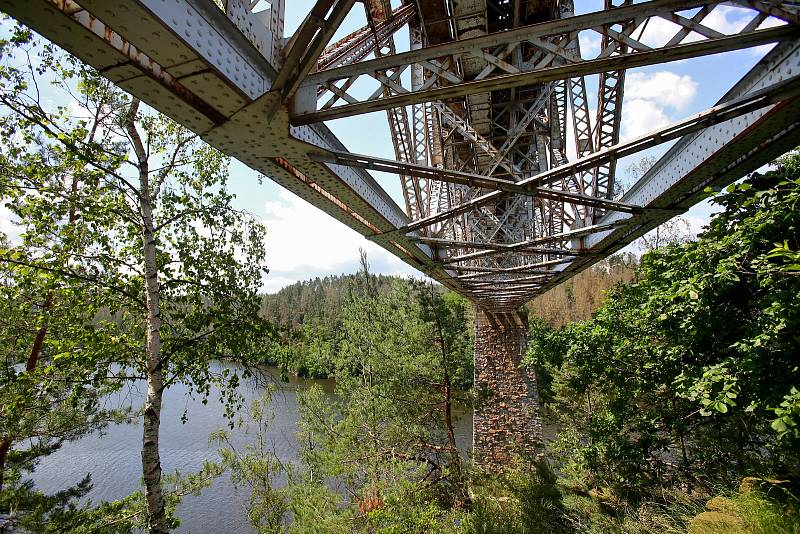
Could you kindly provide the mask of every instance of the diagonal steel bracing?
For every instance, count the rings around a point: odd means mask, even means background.
[[[440,100],[564,79],[578,79],[583,76],[661,63],[755,46],[797,37],[799,29],[793,24],[774,28],[756,29],[748,25],[740,31],[732,34],[708,31],[697,33],[699,23],[679,15],[684,10],[720,3],[711,1],[683,0],[654,0],[647,2],[564,19],[398,54],[312,75],[306,81],[306,94],[295,102],[293,121],[303,123],[349,116],[424,101]],[[383,83],[378,73],[389,68],[402,69],[412,64],[422,64],[431,74],[431,82],[418,90],[393,86],[400,93],[388,99],[375,92],[367,99],[350,98],[342,105],[317,112],[315,86],[330,84],[339,80],[366,76]],[[498,61],[474,77],[468,78],[441,66],[444,61],[454,64],[476,57],[484,58],[497,48],[524,46],[529,49],[530,59],[520,68]],[[651,46],[633,36],[636,30],[645,27],[655,19],[667,19],[674,23],[677,30],[673,39],[660,46]],[[593,58],[585,58],[574,55],[574,47],[582,32],[600,36],[608,42]],[[753,10],[754,20],[769,12],[769,7],[754,3]],[[687,28],[704,38],[697,40],[684,38]],[[617,25],[623,25],[623,32],[612,29]],[[794,17],[788,14],[781,14],[790,22]]]
[[[315,4],[297,32],[288,42],[284,51],[285,58],[273,85],[274,89],[280,91],[283,102],[288,102],[294,95],[306,76],[317,64],[321,55],[354,4],[356,0],[317,0]]]
[[[409,263],[488,310],[503,311],[517,307],[696,202],[705,186],[730,182],[800,142],[798,82],[800,12],[796,2],[741,0],[726,2],[695,0],[606,1],[603,11],[574,16],[571,1],[428,0],[406,1],[392,11],[387,0],[365,1],[367,26],[329,45],[345,17],[354,9],[355,0],[315,0],[301,28],[286,40],[283,29],[284,0],[270,0],[268,10],[256,13],[250,0],[224,0],[221,8],[211,0],[123,0],[111,4],[102,0],[7,0],[2,7],[102,72],[108,78],[203,137],[214,146],[263,173]],[[713,108],[637,139],[619,142],[626,69],[725,52],[770,43],[779,44]],[[350,153],[321,121],[371,112],[386,112],[395,159]],[[669,141],[676,143],[655,167],[621,198],[614,199],[615,165],[622,158]],[[406,210],[400,209],[367,171],[385,171],[401,176]],[[736,27],[715,23],[733,5],[744,22]],[[410,50],[399,51],[393,36],[408,28]],[[660,24],[664,39],[654,41],[647,32]],[[593,94],[584,77],[597,74],[597,94]],[[596,49],[582,49],[581,40],[600,42]]]
[[[599,207],[604,209],[629,213],[641,212],[641,207],[630,205],[572,191],[523,184],[511,180],[459,171],[427,167],[415,164],[351,153],[333,152],[325,154],[309,154],[313,160],[396,174],[402,176],[412,175],[438,181],[520,195],[525,195],[564,201],[585,206]]]
[[[800,78],[795,77],[788,81],[747,95],[728,103],[722,104],[711,109],[638,138],[624,142],[584,157],[570,164],[565,165],[520,181],[515,185],[525,187],[540,184],[552,184],[558,180],[576,173],[594,169],[612,159],[618,159],[653,147],[734,118],[771,105],[786,99],[795,98],[800,90]],[[498,189],[495,191],[483,194],[451,209],[411,223],[401,231],[412,232],[431,224],[456,216],[486,204],[498,201],[512,193]]]

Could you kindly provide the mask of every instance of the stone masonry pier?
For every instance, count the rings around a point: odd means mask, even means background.
[[[538,408],[538,396],[534,371],[519,367],[526,349],[528,325],[527,318],[522,312],[494,313],[477,310],[474,347],[475,371],[474,377],[477,397],[473,418],[473,448],[476,462],[493,470],[508,464],[515,456],[534,454],[541,441],[542,431]]]

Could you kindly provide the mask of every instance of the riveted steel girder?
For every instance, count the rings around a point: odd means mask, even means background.
[[[572,17],[567,1],[515,2],[468,0],[449,10],[447,1],[406,2],[392,13],[386,0],[367,0],[368,26],[325,49],[354,0],[317,0],[305,23],[288,41],[283,38],[283,0],[272,0],[268,12],[256,13],[248,0],[225,0],[222,10],[213,0],[81,0],[6,0],[4,9],[102,72],[109,79],[203,137],[209,143],[269,177],[424,272],[488,310],[503,311],[517,307],[696,202],[706,186],[731,182],[800,142],[798,7],[796,2],[737,0],[728,2],[749,20],[733,29],[714,24],[719,2],[699,0],[608,1],[603,11]],[[636,139],[619,142],[625,69],[777,42],[777,46],[713,108]],[[394,160],[349,152],[320,121],[372,111],[387,110],[396,151]],[[616,160],[668,141],[677,141],[667,154],[620,199],[611,200]],[[384,170],[402,176],[407,208],[402,211],[366,170]],[[592,97],[581,77],[599,73],[598,110],[594,125],[588,111]],[[392,35],[408,25],[412,49],[399,53],[393,45]],[[646,37],[647,27],[664,22],[672,33],[656,44]],[[578,41],[586,35],[601,42],[598,51],[582,50]],[[378,86],[372,93],[355,90],[363,78]]]
[[[758,30],[747,25],[742,31],[729,34],[706,31],[703,39],[686,42],[679,38],[688,27],[698,33],[699,24],[679,15],[684,10],[718,4],[714,1],[682,0],[653,0],[648,2],[543,23],[489,35],[434,46],[325,71],[309,76],[293,108],[292,122],[301,124],[349,116],[421,102],[457,98],[474,94],[526,86],[690,58],[776,42],[800,36],[797,25],[793,24]],[[361,100],[353,95],[342,99],[343,105],[335,106],[331,102],[325,110],[317,110],[316,95],[319,86],[330,86],[343,79],[352,80],[363,76],[369,77],[384,85],[391,84],[398,94],[386,99],[379,90]],[[445,61],[454,65],[471,57],[485,58],[497,50],[522,45],[529,47],[531,56],[522,69],[498,59],[476,76],[468,78],[445,67]],[[651,46],[633,37],[634,31],[647,25],[650,20],[667,18],[679,25],[675,38],[661,46]],[[378,74],[387,69],[402,69],[418,63],[431,73],[430,82],[418,90],[402,87],[394,80],[387,80]],[[593,57],[585,58],[575,55],[572,50],[582,31],[601,35],[612,41]],[[754,2],[753,10],[758,18],[769,9]],[[627,28],[624,32],[615,31],[613,27],[621,24]],[[783,14],[784,19],[792,20],[791,14]]]

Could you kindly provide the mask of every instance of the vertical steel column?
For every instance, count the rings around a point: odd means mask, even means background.
[[[273,42],[273,51],[276,64],[279,64],[279,60],[282,56],[281,55],[282,42],[284,35],[285,1],[286,0],[270,0],[270,15],[269,27],[272,32]]]
[[[602,72],[599,77],[599,84],[596,128],[595,135],[595,146],[597,150],[609,147],[619,142],[620,136],[625,78],[625,70]],[[595,195],[604,198],[614,198],[615,173],[617,161],[614,159],[594,170],[596,187]],[[632,0],[622,0],[616,3],[612,0],[605,0],[605,9],[627,6],[631,4]],[[605,49],[611,44],[611,39],[607,28],[604,28],[601,46]],[[605,213],[601,210],[595,210],[594,216],[596,221]],[[617,53],[627,53],[627,48],[624,44],[620,44]],[[628,29],[627,25],[623,27],[623,32]]]
[[[422,165],[432,165],[430,154],[430,126],[431,122],[430,109],[430,103],[415,103],[412,107],[414,154],[415,162]],[[419,187],[422,197],[419,201],[420,213],[421,217],[430,215],[432,209],[432,190],[437,188],[432,188],[431,179],[418,179]],[[423,86],[425,79],[425,72],[422,64],[412,64],[411,69],[411,84],[413,90],[418,90]],[[410,47],[411,51],[421,49],[424,45],[424,39],[421,27],[409,26]]]
[[[387,110],[387,115],[397,160],[405,162],[415,162],[415,154],[413,133],[406,106]],[[423,217],[427,200],[423,197],[428,193],[418,177],[402,175],[401,179],[407,212],[411,221]],[[389,0],[365,0],[364,5],[368,23],[377,37],[376,25],[389,19],[392,14]],[[383,41],[377,40],[374,52],[376,58],[396,54],[396,48],[393,35]],[[395,93],[388,87],[383,86],[383,93],[387,98]],[[388,71],[383,74],[391,78],[394,72]]]

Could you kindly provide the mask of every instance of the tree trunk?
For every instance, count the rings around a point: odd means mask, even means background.
[[[5,464],[6,460],[12,441],[10,438],[4,438],[0,444],[0,491],[2,490],[4,482],[4,476]]]
[[[140,188],[139,192],[142,223],[142,246],[144,265],[145,299],[145,323],[146,335],[145,356],[147,388],[143,417],[142,463],[144,480],[148,530],[150,534],[165,534],[169,530],[166,516],[165,503],[161,481],[161,467],[159,447],[160,418],[164,383],[163,363],[161,359],[161,343],[160,330],[161,324],[159,279],[153,210],[154,199],[151,192],[147,156],[135,124],[139,101],[135,98],[131,103],[126,120],[126,127],[138,160]]]
[[[26,363],[26,372],[30,373],[36,369],[44,342],[48,332],[48,323],[46,319],[44,323],[38,330]],[[8,453],[13,442],[13,438],[10,436],[4,438],[0,443],[0,490],[1,492],[4,484],[4,478],[5,466]],[[70,206],[68,220],[68,226],[74,225],[76,221],[76,209],[74,201],[79,185],[79,181],[76,175],[72,176],[70,191]],[[102,108],[98,106],[92,128],[87,141],[88,143],[92,142],[99,126],[99,116]],[[54,293],[51,289],[48,293],[43,306],[43,310],[46,314],[53,305],[54,299]]]
[[[26,372],[31,372],[36,369],[41,352],[48,330],[48,325],[46,319],[45,322],[38,330],[26,364]],[[49,291],[44,304],[43,309],[45,313],[52,307],[54,296],[52,291]]]
[[[448,444],[454,461],[460,463],[460,456],[455,436],[454,427],[452,417],[452,388],[446,363],[443,362],[443,385],[444,407],[444,420],[448,437]]]
[[[160,315],[160,296],[156,258],[156,249],[151,201],[148,188],[147,177],[142,180],[142,201],[144,266],[146,297],[146,361],[147,393],[144,409],[142,455],[143,471],[148,512],[148,525],[150,534],[160,534],[168,531],[166,522],[165,505],[161,483],[161,469],[159,447],[160,416],[164,383],[163,369],[161,360]]]
[[[36,369],[41,351],[48,329],[46,321],[38,330],[26,363],[26,372],[30,373]],[[0,443],[0,491],[2,490],[4,483],[5,466],[8,453],[13,442],[13,438],[7,435]],[[53,292],[49,291],[43,307],[45,312],[51,308],[53,301]]]
[[[159,344],[158,334],[153,334],[153,324],[148,326],[147,352],[148,356],[147,387],[147,394],[145,402],[143,419],[142,463],[147,507],[148,527],[150,534],[162,534],[168,532],[166,517],[165,504],[161,482],[161,468],[159,448],[160,415],[162,400],[163,374],[158,365],[158,355],[152,351]],[[148,317],[151,315],[148,309]]]
[[[444,421],[446,429],[448,441],[448,447],[450,451],[450,467],[456,471],[458,480],[456,485],[459,489],[459,496],[463,503],[469,507],[470,501],[469,495],[466,489],[463,473],[461,458],[456,440],[453,422],[452,411],[452,386],[449,374],[449,362],[444,334],[444,329],[438,310],[434,309],[434,314],[438,336],[438,343],[441,353],[442,377],[443,411]]]

